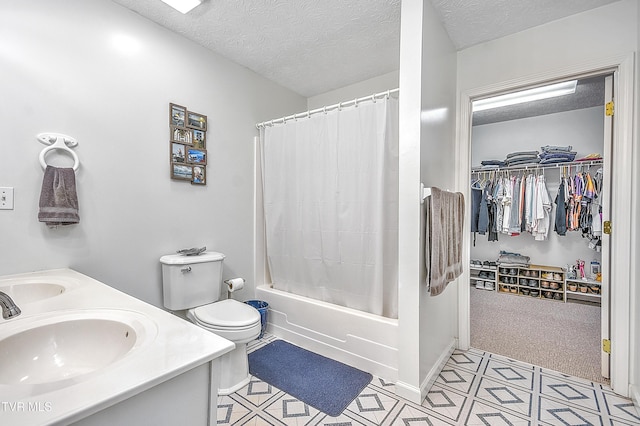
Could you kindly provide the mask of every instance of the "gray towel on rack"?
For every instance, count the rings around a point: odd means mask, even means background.
[[[75,172],[72,168],[58,168],[47,165],[44,174],[39,203],[38,221],[45,223],[50,226],[75,224],[79,222],[78,205],[78,201],[76,189]]]
[[[425,246],[426,281],[432,296],[436,296],[444,291],[448,283],[456,279],[462,272],[462,249],[464,218],[464,197],[460,192],[452,193],[433,187],[431,191],[431,196],[426,199]]]

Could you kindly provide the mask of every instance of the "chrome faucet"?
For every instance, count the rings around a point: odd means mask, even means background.
[[[14,302],[9,295],[1,291],[0,292],[0,306],[2,310],[2,315],[4,319],[10,319],[17,316],[21,315],[21,311],[19,308]]]

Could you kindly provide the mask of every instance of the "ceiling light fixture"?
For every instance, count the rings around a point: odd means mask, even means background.
[[[202,0],[160,0],[182,13],[185,14],[201,4]]]
[[[481,111],[501,107],[550,98],[575,93],[577,84],[577,79],[571,81],[563,82],[507,94],[479,100],[472,103],[473,108],[473,112]]]

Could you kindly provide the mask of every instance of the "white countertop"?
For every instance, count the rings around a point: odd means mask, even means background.
[[[133,311],[133,317],[142,315],[151,320],[147,326],[149,341],[102,370],[64,381],[59,384],[38,384],[0,385],[0,425],[28,425],[66,423],[76,421],[135,395],[152,387],[221,356],[235,348],[233,343],[163,310],[137,299],[70,269],[57,269],[46,271],[0,277],[0,287],[10,282],[23,282],[58,283],[68,287],[64,293],[44,300],[21,304],[16,301],[22,312],[20,316],[8,320],[0,319],[0,340],[7,336],[8,330],[46,316],[53,316],[48,312],[65,313],[82,311],[84,315],[91,311],[100,312],[110,310],[122,312]]]

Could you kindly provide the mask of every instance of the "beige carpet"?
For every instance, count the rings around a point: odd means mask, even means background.
[[[566,303],[476,289],[472,287],[470,300],[471,310],[471,343],[472,347],[600,383],[609,383],[601,376],[600,346],[600,307],[573,303]]]

